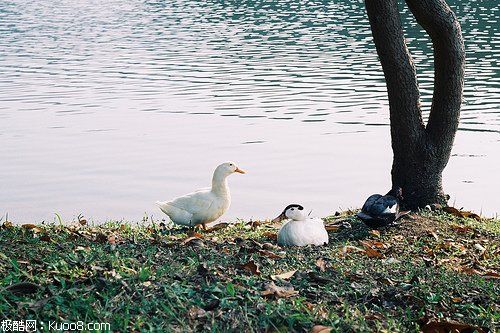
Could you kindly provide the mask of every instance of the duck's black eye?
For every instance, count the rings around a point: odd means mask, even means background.
[[[228,165],[233,166],[233,164],[231,163]]]
[[[292,212],[294,209],[295,208],[291,208]]]

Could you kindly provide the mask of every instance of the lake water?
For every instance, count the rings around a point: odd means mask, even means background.
[[[388,108],[385,85],[362,1],[246,1],[237,6],[223,1],[174,0],[170,1],[98,0],[63,1],[7,0],[0,3],[0,216],[7,214],[14,222],[52,221],[56,212],[69,221],[80,213],[96,221],[115,219],[139,220],[145,215],[162,217],[154,203],[209,185],[213,169],[221,162],[232,159],[248,174],[230,176],[233,204],[223,219],[275,217],[287,203],[300,202],[318,216],[361,205],[368,194],[388,191],[392,154],[390,146]],[[450,3],[460,18],[466,42],[467,64],[463,113],[452,156],[444,175],[445,191],[451,195],[451,204],[491,216],[500,212],[499,175],[500,130],[499,11],[497,1],[454,1]],[[429,109],[433,81],[432,52],[427,38],[402,6],[408,42],[417,65],[424,108]]]

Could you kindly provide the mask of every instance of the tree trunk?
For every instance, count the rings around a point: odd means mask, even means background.
[[[458,127],[462,97],[465,60],[464,44],[459,23],[456,17],[444,0],[405,0],[418,23],[427,31],[432,40],[434,52],[434,90],[430,116],[427,126],[423,123],[420,102],[420,96],[414,64],[406,45],[397,4],[397,0],[364,0],[377,52],[385,75],[390,109],[391,137],[393,153],[392,179],[393,187],[401,187],[403,191],[403,205],[411,209],[435,203],[445,204],[447,200],[442,188],[442,173],[449,159],[456,131]]]

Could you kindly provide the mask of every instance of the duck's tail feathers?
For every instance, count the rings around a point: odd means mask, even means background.
[[[160,209],[161,210],[165,213],[167,214],[168,202],[156,201],[155,203]]]
[[[361,211],[356,214],[358,218],[359,218],[364,221],[371,220],[373,220],[373,217],[369,215],[364,213],[364,212]]]

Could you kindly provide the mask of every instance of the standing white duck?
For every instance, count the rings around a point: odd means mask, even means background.
[[[303,206],[296,204],[289,204],[284,210],[273,222],[278,222],[286,219],[290,220],[281,227],[278,233],[278,244],[282,246],[297,246],[316,245],[316,246],[328,244],[329,240],[328,235],[323,222],[320,218],[309,218],[305,215]]]
[[[193,227],[201,224],[206,230],[206,224],[215,221],[226,212],[230,205],[231,201],[230,193],[227,181],[227,177],[234,173],[240,173],[244,174],[245,172],[237,167],[234,162],[227,162],[218,166],[215,170],[213,175],[211,188],[201,189],[189,194],[164,202],[155,202],[159,207],[175,224]]]

